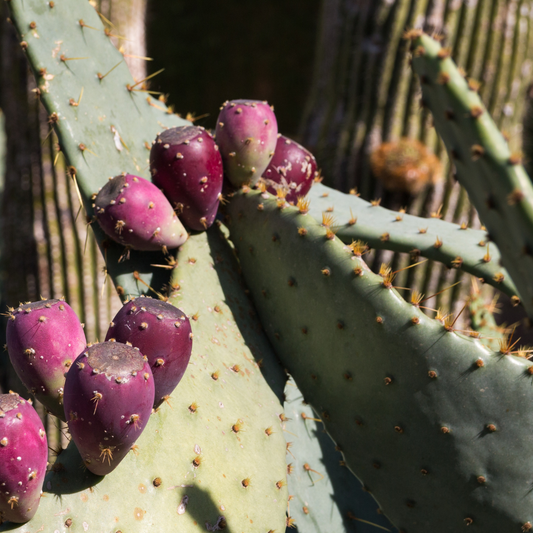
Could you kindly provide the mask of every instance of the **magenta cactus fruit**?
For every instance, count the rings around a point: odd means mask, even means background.
[[[64,407],[69,430],[87,469],[97,475],[106,475],[115,469],[128,452],[147,424],[150,416],[154,400],[154,381],[148,362],[138,349],[121,343],[111,342],[93,344],[83,351],[72,366],[67,375],[65,386]]]
[[[152,183],[140,177],[129,174],[122,174],[110,179],[96,196],[94,205],[97,220],[106,234],[117,242],[136,250],[147,251],[176,248],[185,242],[188,235],[169,202],[162,192]]]
[[[285,195],[286,201],[292,204],[296,204],[298,198],[306,196],[312,185],[317,172],[317,166],[315,157],[305,148],[296,142],[282,135],[278,135],[275,153],[263,175],[263,177],[268,187],[268,191],[276,196],[278,190],[282,191]]]
[[[41,420],[31,404],[15,393],[0,394],[0,523],[7,521],[18,523],[24,523],[31,519],[37,510],[40,500],[42,487],[46,471],[48,454],[48,445],[45,431]]]
[[[272,108],[265,102],[253,100],[235,100],[224,103],[217,120],[216,133],[216,141],[219,146],[223,161],[225,174],[233,186],[254,185],[262,175],[274,154],[277,138],[277,122]]]
[[[145,297],[140,297],[126,303],[114,318],[107,333],[106,340],[114,339],[118,342],[124,343],[129,342],[147,357],[154,377],[155,391],[155,398],[154,407],[158,407],[163,401],[167,399],[183,377],[190,359],[192,348],[192,337],[191,326],[188,318],[181,310],[166,302]]]
[[[86,345],[86,341],[82,325],[72,308],[62,300],[54,299],[25,304],[10,310],[6,332],[7,348],[12,365],[22,382],[35,397],[54,415],[64,420],[64,413],[62,403],[65,375],[71,365]]]
[[[150,165],[153,183],[160,187],[177,211],[184,224],[193,230],[202,231],[211,226],[217,213],[223,182],[223,167],[221,155],[211,134],[203,128],[195,126],[181,126],[166,130],[157,136],[150,153]]]

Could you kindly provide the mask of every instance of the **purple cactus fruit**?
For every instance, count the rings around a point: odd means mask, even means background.
[[[136,250],[147,251],[176,248],[185,242],[188,235],[169,202],[162,192],[152,183],[142,178],[129,174],[122,174],[110,179],[96,196],[94,206],[97,219],[104,232],[115,241]]]
[[[0,395],[0,523],[7,521],[18,523],[24,523],[31,519],[36,512],[40,501],[42,487],[46,471],[48,454],[48,443],[42,422],[32,405],[15,393]]]
[[[97,475],[106,475],[118,466],[142,432],[148,422],[154,400],[154,383],[149,364],[139,350],[126,344],[111,342],[92,344],[81,353],[68,372],[65,385],[64,406],[69,430],[87,469]]]
[[[157,136],[150,153],[150,165],[153,183],[161,188],[176,210],[184,224],[193,230],[202,231],[211,226],[217,213],[223,182],[223,168],[221,155],[213,138],[204,128],[193,126],[182,126],[166,130]]]
[[[22,382],[35,397],[54,415],[64,420],[64,413],[62,402],[65,375],[71,365],[86,345],[83,328],[73,309],[65,301],[54,299],[25,304],[10,310],[6,333],[7,347],[11,363]]]
[[[216,133],[216,140],[223,160],[225,174],[233,186],[240,187],[245,184],[253,186],[261,176],[268,165],[275,151],[277,138],[277,122],[273,110],[266,102],[251,100],[235,100],[224,103],[217,120]]]
[[[140,297],[126,303],[114,318],[107,333],[106,340],[114,339],[118,342],[124,343],[128,342],[139,349],[141,353],[147,357],[154,377],[155,389],[155,398],[154,407],[158,407],[173,391],[185,373],[191,355],[192,345],[192,336],[190,323],[187,317],[181,310],[166,302],[145,297]]]
[[[298,198],[306,196],[310,189],[317,172],[317,166],[315,158],[307,149],[294,141],[282,135],[278,135],[275,153],[263,175],[263,179],[265,180],[268,187],[268,191],[275,195],[280,188],[286,195],[285,198],[288,203],[295,204]]]

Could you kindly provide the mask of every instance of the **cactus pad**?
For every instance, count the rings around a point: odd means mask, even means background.
[[[507,270],[501,265],[499,248],[489,240],[486,231],[469,228],[465,225],[458,225],[435,218],[423,218],[393,211],[366,201],[354,195],[342,193],[316,182],[308,194],[310,214],[320,223],[324,213],[331,215],[336,235],[348,245],[355,240],[362,240],[372,248],[392,250],[397,252],[414,253],[442,263],[452,268],[459,268],[481,279],[512,297],[517,295],[517,290]]]
[[[481,219],[487,228],[490,237],[499,247],[503,266],[508,270],[517,287],[525,308],[529,315],[533,317],[533,186],[517,154],[512,154],[504,138],[481,101],[474,84],[468,82],[449,56],[449,50],[427,35],[411,31],[413,42],[413,67],[421,80],[423,104],[432,111],[435,127],[442,138],[455,167],[457,177],[468,192],[470,200],[478,211]]]
[[[455,531],[470,524],[480,530],[519,531],[533,520],[532,468],[524,458],[528,456],[533,420],[529,407],[533,397],[531,362],[511,355],[507,345],[498,354],[454,330],[453,319],[434,320],[424,315],[415,305],[408,304],[395,290],[390,279],[373,274],[363,262],[329,230],[320,226],[309,214],[300,214],[297,208],[282,206],[269,195],[252,192],[236,194],[227,208],[232,241],[236,244],[243,272],[266,331],[282,360],[344,454],[348,465],[377,500],[388,517],[399,528],[411,533]]]
[[[370,533],[381,531],[396,531],[383,514],[378,504],[371,495],[364,491],[364,487],[348,468],[341,452],[341,448],[335,444],[326,432],[318,414],[304,400],[292,377],[286,384],[284,405],[286,418],[283,429],[287,432],[288,450],[287,457],[288,487],[291,498],[289,502],[290,519],[294,520],[294,525],[299,533],[323,533],[324,531]]]

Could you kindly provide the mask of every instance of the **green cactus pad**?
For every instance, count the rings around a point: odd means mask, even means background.
[[[292,378],[286,383],[284,408],[286,419],[283,425],[289,445],[287,456],[289,500],[289,513],[297,532],[304,533],[321,533],[332,530],[336,533],[375,533],[379,531],[397,531],[383,515],[377,503],[370,494],[363,491],[363,486],[345,465],[343,455],[327,433],[311,407],[305,401],[301,392]]]
[[[232,239],[236,246],[244,274],[264,327],[277,352],[306,398],[320,415],[333,439],[341,446],[348,464],[396,526],[410,533],[457,531],[469,524],[477,531],[519,531],[533,521],[533,468],[528,460],[533,423],[530,405],[533,395],[529,360],[490,351],[479,342],[455,332],[449,319],[445,324],[428,317],[403,299],[381,276],[377,276],[341,242],[312,218],[292,207],[280,208],[275,200],[258,192],[237,193],[228,206],[228,221]]]
[[[449,56],[449,52],[429,36],[413,32],[413,67],[421,79],[423,104],[432,111],[435,127],[445,144],[456,170],[457,177],[467,191],[489,233],[491,239],[499,248],[503,267],[507,268],[518,289],[519,294],[530,317],[533,316],[533,186],[518,156],[511,153],[506,141],[487,111],[473,85],[468,82]]]
[[[517,290],[507,271],[500,265],[500,253],[496,245],[487,241],[487,232],[464,227],[435,218],[423,218],[393,211],[370,203],[356,196],[337,191],[321,184],[314,184],[306,199],[310,199],[309,213],[321,223],[323,213],[333,216],[335,233],[343,242],[350,243],[354,240],[362,240],[373,248],[409,253],[415,250],[416,254],[442,263],[452,268],[458,268],[481,279],[512,297],[517,295]]]
[[[26,53],[36,77],[39,95],[48,112],[50,125],[58,134],[61,148],[68,161],[70,175],[74,175],[88,216],[93,216],[92,197],[112,176],[125,172],[150,179],[149,166],[149,151],[157,133],[164,129],[190,123],[167,111],[165,104],[155,99],[133,80],[122,55],[113,45],[96,10],[85,0],[58,0],[51,2],[40,0],[12,0],[9,5],[12,20],[20,36],[22,46]],[[154,270],[149,264],[166,262],[162,254],[130,252],[131,261],[118,262],[124,251],[124,247],[108,240],[94,221],[93,226],[100,246],[107,258],[107,268],[116,284],[121,286],[122,275],[130,273],[134,269],[143,274],[143,279],[160,289],[168,277],[162,269]],[[148,292],[142,284],[135,283],[124,288],[124,295]]]
[[[60,454],[44,485],[45,492],[36,515],[30,522],[14,531],[63,531],[66,519],[72,521],[69,531],[119,531],[205,532],[207,522],[213,527],[223,516],[229,531],[283,531],[287,500],[285,455],[286,447],[280,417],[283,411],[278,399],[283,391],[285,377],[270,348],[237,275],[234,257],[221,231],[214,226],[209,232],[192,237],[182,248],[178,257],[181,265],[172,273],[181,286],[172,301],[198,320],[192,320],[194,338],[192,358],[185,376],[171,397],[169,405],[164,404],[151,418],[136,447],[110,475],[101,478],[84,471],[80,457],[73,444]],[[259,368],[261,363],[272,389],[267,386]],[[5,524],[0,530],[10,530],[11,525]]]

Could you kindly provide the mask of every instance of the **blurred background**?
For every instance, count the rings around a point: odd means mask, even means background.
[[[146,17],[146,36],[147,54],[154,59],[146,64],[149,73],[165,69],[151,84],[151,88],[169,95],[168,102],[182,117],[189,113],[196,116],[209,115],[196,123],[213,129],[220,106],[226,100],[241,98],[265,100],[274,105],[280,131],[289,136],[297,136],[300,122],[311,85],[319,18],[320,0],[272,0],[268,2],[224,1],[199,0],[195,2],[148,2]]]
[[[133,78],[158,96],[175,112],[207,128],[213,128],[222,101],[240,98],[266,100],[275,107],[280,132],[302,143],[316,155],[325,184],[423,217],[433,216],[479,228],[481,224],[463,189],[456,183],[452,166],[434,131],[429,114],[421,106],[419,85],[409,66],[408,43],[402,37],[407,28],[422,27],[443,39],[516,151],[528,152],[533,126],[530,108],[533,48],[533,0],[272,0],[268,2],[195,0],[93,0],[93,4],[131,70]],[[106,276],[104,264],[78,202],[54,133],[36,94],[34,80],[3,5],[0,35],[0,303],[2,311],[23,301],[64,296],[84,322],[88,341],[103,339],[109,322],[121,304]],[[431,304],[445,312],[457,312],[470,294],[471,283],[460,271],[430,262],[399,274],[396,283],[428,295],[440,293]],[[413,263],[410,255],[374,250],[365,257],[375,271],[385,262],[396,270]],[[503,296],[496,316],[499,326],[494,335],[501,334],[503,326],[524,320],[519,309],[512,309]],[[4,354],[0,359],[0,392],[12,389],[24,394]],[[491,288],[483,288],[483,298],[488,304],[494,300]],[[57,428],[56,420],[48,416],[49,428]],[[462,314],[462,324],[469,325],[468,313]],[[0,323],[0,337],[4,336],[5,322]],[[464,280],[450,290],[443,289]]]

